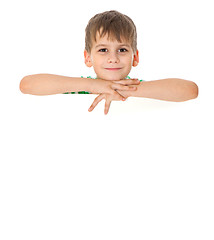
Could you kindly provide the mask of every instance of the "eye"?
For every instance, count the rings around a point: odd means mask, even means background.
[[[107,49],[105,48],[101,49],[100,48],[99,52],[107,52]]]
[[[120,51],[118,52],[127,52],[128,50],[124,48],[122,48],[118,50]]]

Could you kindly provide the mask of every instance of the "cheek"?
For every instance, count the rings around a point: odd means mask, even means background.
[[[102,58],[98,57],[100,56],[95,56],[97,57],[92,58],[92,62],[94,66],[99,66],[102,62]]]
[[[127,64],[127,66],[132,66],[133,59],[133,55],[128,55],[130,56],[127,56],[123,58],[123,62]]]
[[[132,59],[128,58],[130,59],[126,59],[126,65],[128,69],[129,67],[129,70],[132,66]]]

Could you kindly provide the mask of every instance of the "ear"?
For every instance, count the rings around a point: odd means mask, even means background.
[[[90,55],[85,49],[84,51],[84,55],[85,63],[87,67],[92,67],[92,64]]]
[[[139,52],[137,49],[136,52],[134,55],[133,62],[132,66],[135,67],[138,65],[139,61]]]

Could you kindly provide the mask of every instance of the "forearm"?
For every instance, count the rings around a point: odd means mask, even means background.
[[[137,86],[137,90],[135,91],[117,91],[121,94],[126,96],[124,97],[140,97],[156,99],[161,100],[179,102],[188,100],[196,98],[198,95],[198,88],[196,84],[194,82],[181,79],[173,78],[168,78],[170,79],[165,79],[150,81],[146,81],[141,83]]]
[[[21,92],[28,94],[39,95],[45,95],[58,94],[68,92],[89,91],[90,91],[90,80],[92,79],[84,78],[78,78],[62,76],[58,75],[48,74],[37,74],[33,75],[29,75],[23,78],[20,83],[20,88]]]

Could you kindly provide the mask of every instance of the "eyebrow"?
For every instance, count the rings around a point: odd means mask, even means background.
[[[99,44],[94,47],[96,48],[102,47],[106,47],[109,45],[107,44]],[[119,47],[130,47],[130,45],[126,44],[120,44]]]

